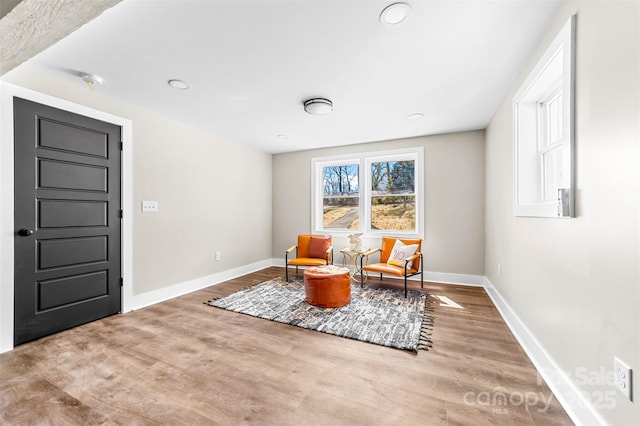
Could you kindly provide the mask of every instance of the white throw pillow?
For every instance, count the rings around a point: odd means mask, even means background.
[[[389,265],[399,266],[404,268],[405,264],[405,260],[415,254],[418,248],[418,244],[407,245],[398,239],[397,239],[392,250],[387,263]],[[411,268],[413,264],[413,260],[407,263],[407,269]]]

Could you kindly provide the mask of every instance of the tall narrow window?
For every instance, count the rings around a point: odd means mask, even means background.
[[[514,138],[514,215],[519,216],[550,217],[574,217],[574,113],[575,59],[575,16],[572,16],[552,42],[513,98]]]
[[[359,229],[359,165],[357,164],[339,164],[324,166],[322,168],[322,175],[323,197],[322,203],[323,213],[323,228],[328,229]]]

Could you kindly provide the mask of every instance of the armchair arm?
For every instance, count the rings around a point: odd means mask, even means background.
[[[333,264],[333,246],[331,245],[327,248],[326,253],[326,262],[327,266],[329,263],[330,258],[331,260],[331,264]]]
[[[379,248],[374,248],[362,253],[361,252],[359,257],[360,259],[360,272],[361,270],[362,272],[363,265],[363,259],[368,256],[377,252],[380,252],[383,251]],[[361,271],[361,275],[362,275],[362,273]]]
[[[407,265],[411,262],[419,258],[421,259],[420,265],[422,270],[422,253],[420,252],[416,252],[415,254],[406,259],[405,258],[404,271],[405,275],[407,275],[407,269],[408,271]]]
[[[381,249],[379,248],[374,248],[362,253],[361,252],[361,256],[368,256],[377,252],[381,251]]]
[[[294,245],[290,247],[285,251],[285,268],[287,264],[288,266],[288,256],[292,250],[296,249],[296,258],[297,256],[297,245]],[[287,282],[288,280],[288,268],[287,270]]]
[[[297,245],[292,245],[292,246],[288,248],[285,252],[287,254],[294,250],[296,247],[297,249]]]
[[[420,257],[421,257],[421,253],[420,252],[416,252],[415,254],[406,259],[405,258],[405,263],[411,262],[415,260]]]

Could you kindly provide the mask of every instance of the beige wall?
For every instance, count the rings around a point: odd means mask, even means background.
[[[486,131],[486,274],[511,307],[558,365],[593,402],[594,407],[611,424],[640,424],[640,408],[638,400],[640,362],[640,270],[640,212],[639,208],[640,132],[640,2],[589,1],[564,4],[535,55],[497,111]],[[513,95],[553,37],[572,13],[577,13],[576,129],[577,217],[573,219],[526,218],[512,216],[513,165],[511,100]],[[634,369],[635,402],[626,401],[611,383],[599,386],[590,384],[580,377],[580,372],[594,373],[597,381],[601,367],[611,374],[615,355],[619,356]],[[600,397],[614,398],[615,407],[606,409],[607,399],[598,404]],[[498,275],[498,263],[502,272]]]
[[[284,258],[284,250],[295,242],[297,234],[311,232],[311,159],[316,157],[388,150],[419,146],[424,147],[424,188],[425,192],[424,239],[425,271],[478,275],[484,275],[484,131],[468,132],[355,145],[274,155],[273,160],[273,258]],[[346,238],[336,238],[333,245],[338,249],[348,244]],[[367,241],[368,246],[379,246],[379,241]]]
[[[4,76],[2,80],[132,120],[133,126],[133,196],[134,202],[133,229],[133,294],[137,295],[271,258],[271,155],[248,148],[234,142],[150,111],[112,100],[101,94],[99,86],[93,93],[83,84],[73,84],[56,79],[50,74],[41,74],[24,65]],[[158,200],[159,213],[140,213],[140,200]],[[221,251],[222,261],[214,261],[214,251]]]

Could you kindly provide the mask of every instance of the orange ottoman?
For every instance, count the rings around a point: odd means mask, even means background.
[[[334,308],[344,306],[350,303],[351,299],[349,269],[330,265],[325,266],[312,267],[304,271],[304,281],[306,297],[304,301],[314,306],[325,308]]]

